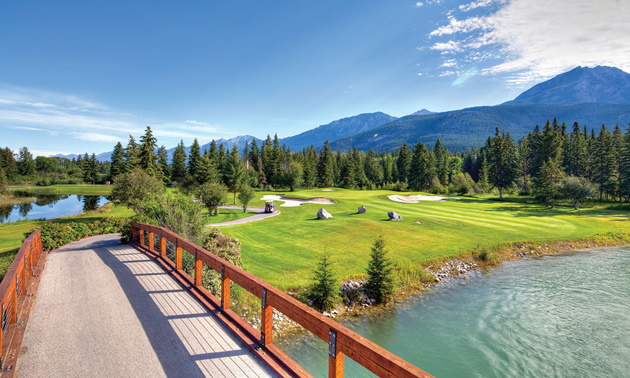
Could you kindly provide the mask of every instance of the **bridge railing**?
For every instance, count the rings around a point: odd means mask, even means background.
[[[429,374],[302,303],[285,293],[249,273],[168,230],[160,227],[134,222],[131,228],[131,240],[167,263],[185,280],[192,290],[200,293],[217,307],[222,314],[236,323],[241,330],[257,341],[257,345],[295,375],[306,376],[314,370],[307,360],[300,360],[304,368],[282,350],[306,347],[300,343],[305,333],[314,339],[320,339],[327,346],[322,353],[328,357],[327,372],[329,377],[343,377],[346,369],[345,356],[378,376],[417,377],[429,377]],[[276,345],[275,338],[284,339],[284,349]]]
[[[46,254],[42,251],[41,234],[37,229],[24,241],[14,260],[0,284],[0,333],[0,348],[3,352],[0,356],[0,365],[2,376],[10,375],[14,370],[24,331],[24,324],[27,320],[32,302],[31,298],[37,288],[39,274],[43,268]]]

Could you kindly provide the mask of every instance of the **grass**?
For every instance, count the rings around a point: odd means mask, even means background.
[[[82,184],[64,184],[60,185],[43,186],[23,185],[8,186],[8,190],[20,191],[24,191],[35,194],[61,194],[84,195],[110,195],[113,187],[114,186]]]
[[[553,210],[536,203],[499,201],[488,199],[465,198],[440,202],[423,201],[418,204],[404,204],[391,201],[386,196],[401,193],[386,191],[352,191],[346,190],[324,191],[318,189],[285,193],[287,197],[325,197],[335,200],[336,205],[304,204],[299,207],[279,207],[283,214],[263,221],[222,227],[223,231],[242,241],[242,257],[247,271],[284,290],[307,286],[319,256],[326,251],[330,253],[339,277],[355,276],[365,272],[369,258],[370,248],[377,235],[381,232],[386,238],[392,259],[416,263],[457,256],[478,246],[488,248],[505,242],[546,241],[582,239],[600,233],[630,231],[630,211],[619,209],[608,209],[596,206],[576,211],[571,207],[557,207]],[[333,215],[333,219],[317,220],[316,213],[321,206]],[[403,216],[403,222],[389,222],[387,214],[391,209]],[[366,206],[367,214],[357,214],[357,208],[362,205]],[[260,192],[255,198],[259,198],[266,194],[280,194]]]

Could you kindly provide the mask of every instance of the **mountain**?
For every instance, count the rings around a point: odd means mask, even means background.
[[[599,129],[603,123],[612,128],[616,123],[625,128],[630,120],[630,74],[613,67],[602,67],[588,68],[578,67],[535,86],[519,95],[516,99],[497,106],[476,107],[453,111],[421,115],[409,115],[370,131],[337,140],[331,144],[331,148],[344,150],[352,146],[365,150],[372,148],[378,151],[391,150],[399,147],[404,142],[414,145],[420,140],[431,148],[439,136],[442,143],[452,151],[482,145],[494,131],[496,126],[511,133],[514,139],[518,139],[534,128],[536,124],[543,126],[548,119],[557,118],[560,123],[565,122],[569,128],[577,121],[581,126],[585,124],[592,128]]]
[[[482,146],[490,135],[494,134],[496,126],[509,132],[515,140],[525,135],[538,124],[542,127],[546,122],[556,117],[559,123],[565,122],[570,129],[576,120],[582,127],[586,124],[591,128],[599,129],[603,123],[612,128],[617,123],[624,128],[630,120],[630,105],[622,104],[608,104],[584,103],[577,104],[503,105],[471,108],[422,116],[407,116],[368,132],[334,141],[331,145],[331,149],[344,151],[356,145],[358,149],[366,151],[373,147],[376,151],[389,151],[399,148],[404,141],[413,146],[420,140],[431,148],[439,136],[443,145],[453,151],[462,150],[469,147]]]
[[[435,112],[430,111],[424,108],[411,114],[412,115],[423,115],[434,114]]]
[[[524,92],[513,100],[504,104],[540,104],[563,103],[597,103],[620,104],[630,104],[630,74],[614,67],[598,66],[593,68],[579,67],[539,84]]]
[[[331,141],[368,131],[388,123],[397,118],[380,112],[362,114],[337,120],[325,125],[320,126],[297,135],[281,139],[279,143],[285,144],[294,151],[302,149],[311,145],[318,147],[324,144],[327,139]]]

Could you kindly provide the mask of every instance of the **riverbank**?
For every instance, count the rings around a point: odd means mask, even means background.
[[[426,273],[413,283],[398,286],[395,295],[389,303],[376,305],[368,298],[363,295],[364,278],[354,278],[346,279],[341,282],[340,288],[344,301],[338,304],[329,316],[342,320],[365,315],[378,316],[389,311],[397,305],[417,296],[441,283],[449,280],[468,279],[471,272],[477,271],[481,272],[498,266],[507,261],[589,250],[595,248],[626,246],[630,245],[630,233],[621,231],[595,235],[579,240],[567,240],[543,243],[537,242],[505,243],[489,248],[482,248],[464,251],[458,256],[450,258],[438,259],[422,265],[422,270]]]
[[[35,201],[37,198],[30,196],[25,197],[17,196],[10,192],[4,194],[0,194],[0,206],[10,206],[14,205],[27,204]]]

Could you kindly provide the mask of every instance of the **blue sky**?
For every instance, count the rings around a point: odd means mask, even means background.
[[[492,0],[458,1],[439,0],[413,1],[229,1],[58,1],[0,2],[0,145],[16,150],[25,145],[37,155],[110,151],[118,140],[125,144],[131,132],[137,139],[150,124],[160,144],[173,148],[182,138],[188,146],[196,136],[201,142],[247,134],[261,137],[276,133],[283,138],[341,118],[378,110],[399,117],[423,108],[438,112],[480,105],[495,105],[511,99],[530,86],[578,66],[612,65],[630,72],[630,25],[625,18],[630,12],[629,0]]]

